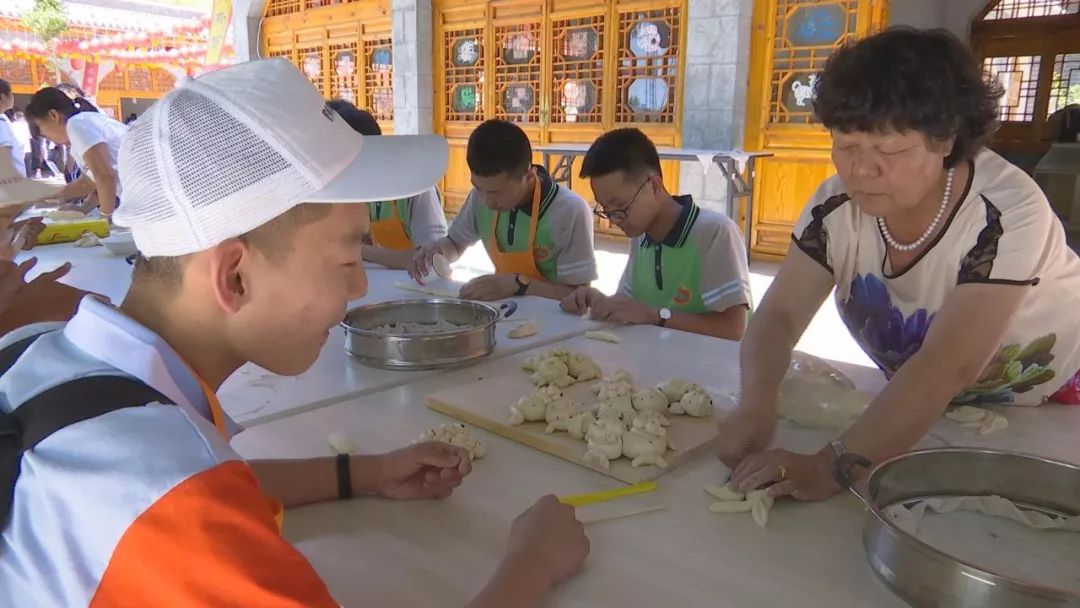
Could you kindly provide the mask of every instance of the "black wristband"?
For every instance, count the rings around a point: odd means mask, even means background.
[[[350,454],[338,454],[336,458],[336,466],[338,493],[338,498],[342,500],[351,499],[353,495],[351,482],[350,461]]]

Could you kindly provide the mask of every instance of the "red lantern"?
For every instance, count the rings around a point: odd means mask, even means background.
[[[81,70],[85,67],[85,63],[84,58],[72,56],[69,61],[72,69],[77,71]]]

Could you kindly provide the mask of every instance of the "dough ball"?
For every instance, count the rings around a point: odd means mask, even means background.
[[[662,412],[666,410],[668,405],[668,400],[664,393],[660,390],[655,388],[648,388],[638,391],[633,395],[632,402],[634,409],[640,412]]]
[[[521,339],[539,334],[539,324],[535,321],[529,321],[520,324],[508,332],[508,337],[514,339]]]
[[[693,385],[687,380],[679,378],[669,380],[659,386],[658,387],[664,394],[669,404],[678,403]]]

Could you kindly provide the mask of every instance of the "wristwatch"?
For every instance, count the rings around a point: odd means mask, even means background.
[[[526,295],[526,293],[532,280],[528,277],[520,274],[515,274],[514,278],[518,286],[518,288],[514,295],[517,296],[522,296]]]
[[[661,327],[665,327],[668,321],[671,319],[673,314],[670,308],[663,307],[658,310],[659,321],[658,325]]]

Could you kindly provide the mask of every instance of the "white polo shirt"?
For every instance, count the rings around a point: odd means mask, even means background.
[[[8,118],[4,113],[0,112],[0,149],[7,147],[9,152],[10,160],[15,169],[17,174],[24,177],[26,176],[25,163],[25,151],[19,141],[12,124]]]
[[[70,144],[70,151],[81,169],[90,175],[89,168],[85,165],[84,156],[88,150],[98,144],[105,143],[108,160],[115,172],[117,165],[117,160],[122,140],[127,131],[127,126],[99,112],[82,112],[71,117],[66,124],[66,129]],[[117,196],[121,195],[121,184],[117,180]]]

